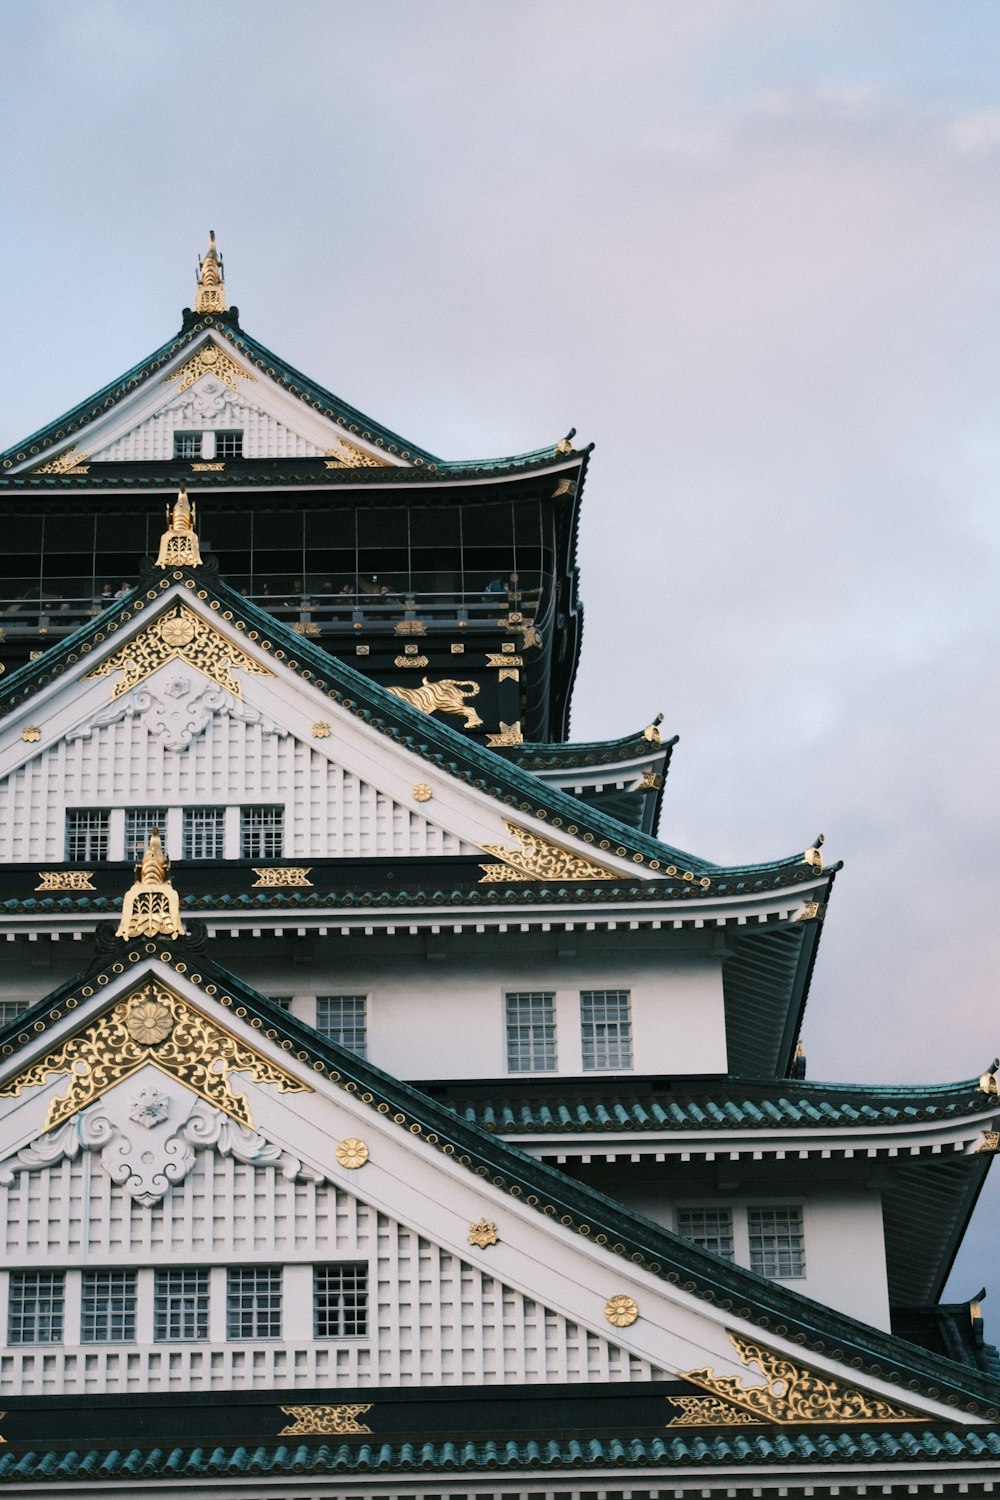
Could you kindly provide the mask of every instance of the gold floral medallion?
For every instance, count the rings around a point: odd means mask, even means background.
[[[174,1018],[171,1011],[166,1005],[154,1000],[144,1000],[135,1005],[129,1010],[126,1020],[126,1027],[133,1040],[142,1045],[151,1046],[163,1041],[169,1036],[174,1026]]]
[[[627,1295],[620,1294],[610,1298],[605,1304],[604,1313],[607,1321],[616,1327],[627,1327],[631,1325],[638,1319],[639,1313],[637,1303]]]
[[[347,1138],[338,1143],[335,1154],[339,1165],[349,1170],[355,1170],[364,1166],[369,1159],[369,1151],[366,1143],[357,1138]]]

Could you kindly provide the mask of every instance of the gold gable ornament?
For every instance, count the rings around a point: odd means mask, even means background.
[[[115,935],[126,940],[161,935],[172,937],[185,936],[185,931],[180,919],[179,898],[168,877],[169,862],[164,854],[158,829],[154,827],[150,834],[148,846],[136,871],[137,879],[124,896],[121,919]]]
[[[196,519],[195,508],[187,494],[186,485],[182,482],[176,499],[172,507],[167,507],[167,530],[161,535],[156,567],[165,568],[181,566],[194,568],[202,565],[199,542],[195,529]]]

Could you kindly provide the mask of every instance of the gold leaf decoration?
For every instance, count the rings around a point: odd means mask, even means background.
[[[279,1431],[278,1436],[288,1436],[370,1434],[371,1428],[359,1422],[358,1417],[370,1411],[374,1403],[351,1403],[338,1405],[281,1405],[281,1411],[294,1420]]]
[[[145,625],[138,634],[87,674],[87,678],[100,678],[120,671],[123,675],[112,695],[113,699],[119,698],[165,664],[179,659],[237,697],[242,697],[242,685],[233,674],[236,669],[252,674],[267,676],[273,675],[269,668],[255,660],[182,602],[178,602],[171,610]]]
[[[73,870],[58,870],[54,871],[38,871],[40,884],[35,887],[35,891],[94,891],[93,871]]]
[[[468,1244],[483,1248],[498,1244],[498,1237],[495,1224],[487,1221],[483,1218],[479,1221],[470,1225],[468,1231]]]
[[[165,384],[179,379],[178,395],[187,390],[206,374],[214,375],[236,394],[239,390],[238,381],[253,381],[257,378],[253,373],[239,364],[229,353],[212,342],[207,342],[174,372],[164,377]]]
[[[89,469],[89,465],[83,462],[91,457],[86,452],[77,453],[75,445],[71,445],[54,458],[37,467],[34,471],[37,474],[76,475],[86,474]]]
[[[432,683],[424,676],[421,688],[388,687],[390,693],[428,714],[439,712],[464,716],[466,729],[480,727],[483,722],[475,710],[465,699],[477,696],[481,689],[476,681],[445,679]],[[396,659],[398,665],[404,665],[408,662],[402,657]],[[409,658],[413,664],[417,664],[421,658]]]
[[[254,867],[254,872],[258,877],[252,888],[264,887],[271,888],[311,887],[313,883],[308,877],[312,867]]]
[[[639,1316],[638,1306],[634,1299],[624,1294],[620,1294],[610,1298],[605,1304],[604,1311],[606,1320],[614,1326],[620,1328],[630,1326],[636,1322]]]
[[[364,1166],[369,1160],[369,1150],[365,1142],[357,1138],[346,1138],[338,1143],[335,1152],[335,1156],[339,1165],[349,1170],[357,1170]]]
[[[432,788],[425,783],[418,783],[412,789],[412,796],[415,801],[419,803],[430,801],[433,795]]]
[[[744,1366],[758,1369],[763,1377],[763,1384],[747,1385],[740,1376],[716,1377],[710,1367],[685,1372],[683,1378],[705,1389],[709,1396],[673,1398],[684,1408],[683,1415],[672,1419],[668,1426],[698,1426],[727,1421],[771,1422],[783,1425],[808,1423],[919,1422],[930,1419],[913,1410],[821,1374],[730,1331],[728,1336]],[[742,1417],[720,1416],[720,1402],[722,1412],[736,1410]]]
[[[52,1101],[43,1129],[49,1130],[65,1121],[145,1065],[151,1064],[248,1128],[254,1127],[246,1096],[233,1090],[230,1073],[247,1072],[258,1083],[272,1084],[282,1093],[311,1091],[307,1086],[238,1040],[154,979],[136,990],[80,1032],[0,1086],[0,1096],[18,1097],[26,1087],[42,1087],[54,1077],[69,1077],[67,1092]]]
[[[344,437],[338,439],[339,447],[327,449],[326,467],[329,469],[366,467],[370,468],[390,466],[388,462],[360,448]]]
[[[517,849],[512,849],[502,844],[486,844],[479,846],[487,853],[502,859],[502,864],[481,865],[484,874],[479,883],[539,880],[591,880],[616,878],[615,873],[606,867],[554,844],[542,837],[505,819],[505,826],[510,837],[517,841]]]
[[[510,725],[500,720],[499,732],[486,735],[488,747],[495,748],[514,745],[523,743],[523,734],[519,720]]]
[[[41,737],[41,731],[39,727],[35,725],[29,725],[24,728],[21,733],[21,738],[24,743],[37,743]]]

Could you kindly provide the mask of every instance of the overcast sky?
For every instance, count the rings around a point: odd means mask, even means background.
[[[580,556],[587,625],[572,722],[575,739],[622,735],[664,710],[666,731],[682,735],[667,788],[662,837],[721,863],[782,857],[826,832],[828,856],[842,860],[804,1029],[811,1078],[926,1083],[978,1075],[1000,1048],[998,897],[1000,718],[997,689],[1000,450],[1000,3],[934,0],[504,0],[213,0],[0,0],[2,163],[0,449],[14,443],[140,360],[177,331],[209,229],[215,228],[244,328],[283,357],[405,437],[451,459],[515,453],[553,441],[573,426],[596,447],[585,496]],[[992,1282],[988,1329],[1000,1331],[1000,1169],[996,1169],[950,1290],[959,1299]]]

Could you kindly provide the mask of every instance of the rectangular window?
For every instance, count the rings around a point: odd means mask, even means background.
[[[203,439],[202,434],[174,433],[174,458],[198,459],[202,454]]]
[[[230,1269],[227,1274],[227,1338],[233,1340],[280,1338],[282,1314],[282,1269],[277,1266],[255,1266]]]
[[[209,1272],[205,1269],[170,1269],[156,1271],[154,1285],[154,1339],[158,1341],[207,1340],[209,1327]]]
[[[81,1342],[132,1342],[136,1336],[136,1272],[127,1270],[110,1270],[106,1271],[84,1271],[82,1277],[81,1306]]]
[[[184,811],[183,830],[183,858],[193,860],[222,860],[224,848],[224,808],[191,808]]]
[[[142,808],[125,810],[125,852],[126,858],[134,861],[141,858],[148,844],[150,834],[154,826],[163,838],[165,832],[167,810],[162,808]]]
[[[765,1276],[779,1278],[800,1277],[805,1274],[804,1239],[801,1207],[751,1207],[748,1212],[748,1222],[751,1269]]]
[[[732,1213],[728,1208],[682,1208],[677,1210],[677,1232],[687,1240],[727,1260],[734,1260],[734,1249]]]
[[[215,455],[217,459],[237,458],[243,456],[243,431],[217,431],[215,435]]]
[[[317,996],[316,1028],[321,1034],[362,1058],[367,1056],[366,1015],[367,998],[364,994]]]
[[[631,1021],[630,1016],[630,992],[626,990],[595,990],[581,992],[582,1059],[584,1069],[626,1069],[632,1067]]]
[[[61,1342],[63,1336],[64,1272],[28,1271],[10,1273],[8,1313],[8,1343],[13,1344],[48,1344]]]
[[[68,812],[66,822],[66,856],[68,861],[79,863],[105,861],[108,857],[108,812],[104,810],[81,810]]]
[[[272,1003],[280,1007],[286,1011],[290,1011],[292,1003],[292,996],[271,996]]]
[[[241,808],[241,852],[244,859],[281,858],[283,851],[283,807]]]
[[[507,1063],[509,1071],[551,1071],[556,1069],[556,1051],[554,1001],[554,992],[516,992],[506,994]]]
[[[347,1337],[367,1334],[368,1273],[366,1265],[360,1264],[314,1266],[314,1336],[318,1338]]]
[[[12,1000],[0,1000],[0,1026],[10,1023],[26,1011],[28,1007],[26,1003]]]

